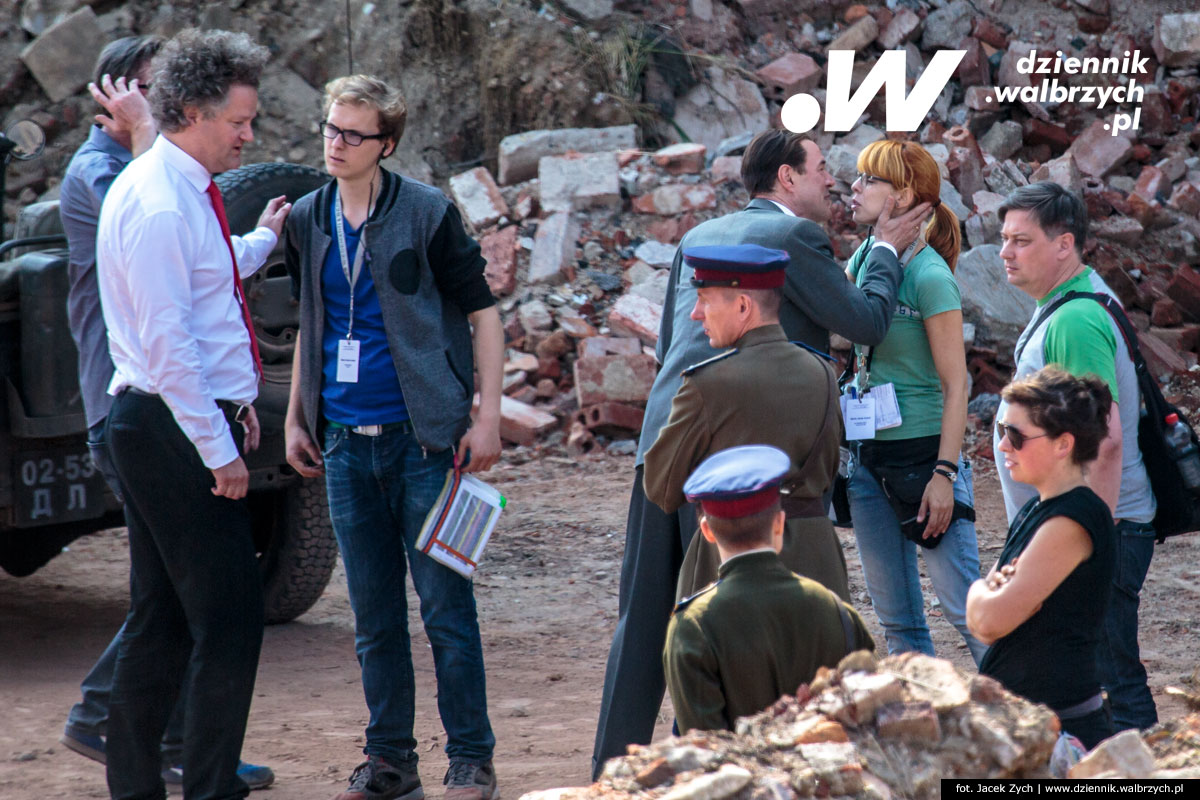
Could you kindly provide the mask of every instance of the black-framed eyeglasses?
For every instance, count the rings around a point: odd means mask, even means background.
[[[996,425],[997,433],[1001,439],[1007,437],[1014,450],[1020,451],[1026,441],[1050,436],[1049,432],[1034,436],[1029,436],[1023,433],[1018,429],[1011,425],[997,421]]]
[[[323,136],[328,139],[333,140],[341,135],[346,145],[351,146],[358,146],[362,144],[364,140],[382,140],[389,137],[385,134],[381,133],[371,134],[366,134],[353,130],[344,130],[326,121],[321,121],[319,125]]]
[[[865,187],[877,183],[885,183],[889,185],[894,185],[891,181],[878,176],[876,176],[861,172],[857,174],[856,182],[860,182]]]

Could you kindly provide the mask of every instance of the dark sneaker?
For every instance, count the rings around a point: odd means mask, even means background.
[[[499,800],[500,796],[492,762],[488,761],[483,766],[462,761],[452,761],[443,782],[446,786],[444,800]]]
[[[354,770],[347,790],[338,794],[333,800],[423,800],[424,795],[419,776],[415,768],[404,769],[393,767],[381,758],[372,755]]]
[[[236,774],[248,785],[251,790],[264,789],[272,785],[275,779],[275,775],[269,767],[251,764],[240,760]],[[161,775],[168,792],[175,794],[182,792],[182,768],[177,765],[170,767],[164,767]]]
[[[70,750],[102,764],[106,763],[105,741],[102,736],[90,733],[69,724],[64,729],[59,741]]]

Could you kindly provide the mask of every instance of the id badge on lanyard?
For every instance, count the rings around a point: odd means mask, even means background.
[[[340,192],[335,197],[335,211],[338,246],[341,266],[350,288],[349,319],[346,338],[339,340],[338,345],[336,379],[338,383],[358,383],[361,341],[353,339],[353,331],[355,304],[355,287],[361,272],[367,248],[367,227],[365,222],[352,265],[348,265],[349,260],[344,228],[344,222]]]

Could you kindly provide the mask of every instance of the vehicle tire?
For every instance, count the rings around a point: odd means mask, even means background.
[[[294,344],[298,327],[298,307],[292,299],[291,282],[284,264],[284,245],[282,237],[262,268],[243,283],[263,362],[263,382],[255,406],[265,432],[282,430],[287,404]],[[268,200],[283,194],[291,203],[328,182],[329,176],[313,167],[287,163],[261,163],[238,168],[217,176],[215,180],[221,191],[231,232],[238,236],[253,230]]]
[[[263,583],[266,623],[271,624],[291,621],[309,609],[319,599],[330,579],[338,552],[328,511],[324,481],[319,478],[298,481],[283,489],[255,493],[249,496]]]

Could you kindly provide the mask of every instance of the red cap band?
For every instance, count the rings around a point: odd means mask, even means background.
[[[694,276],[696,281],[714,285],[726,285],[738,288],[753,289],[770,289],[784,287],[786,275],[783,269],[755,273],[749,272],[738,272],[696,267]]]
[[[730,519],[745,517],[763,511],[779,501],[780,497],[779,485],[775,484],[765,488],[759,492],[749,496],[743,496],[726,500],[705,498],[701,500],[701,506],[703,513],[716,517]]]

